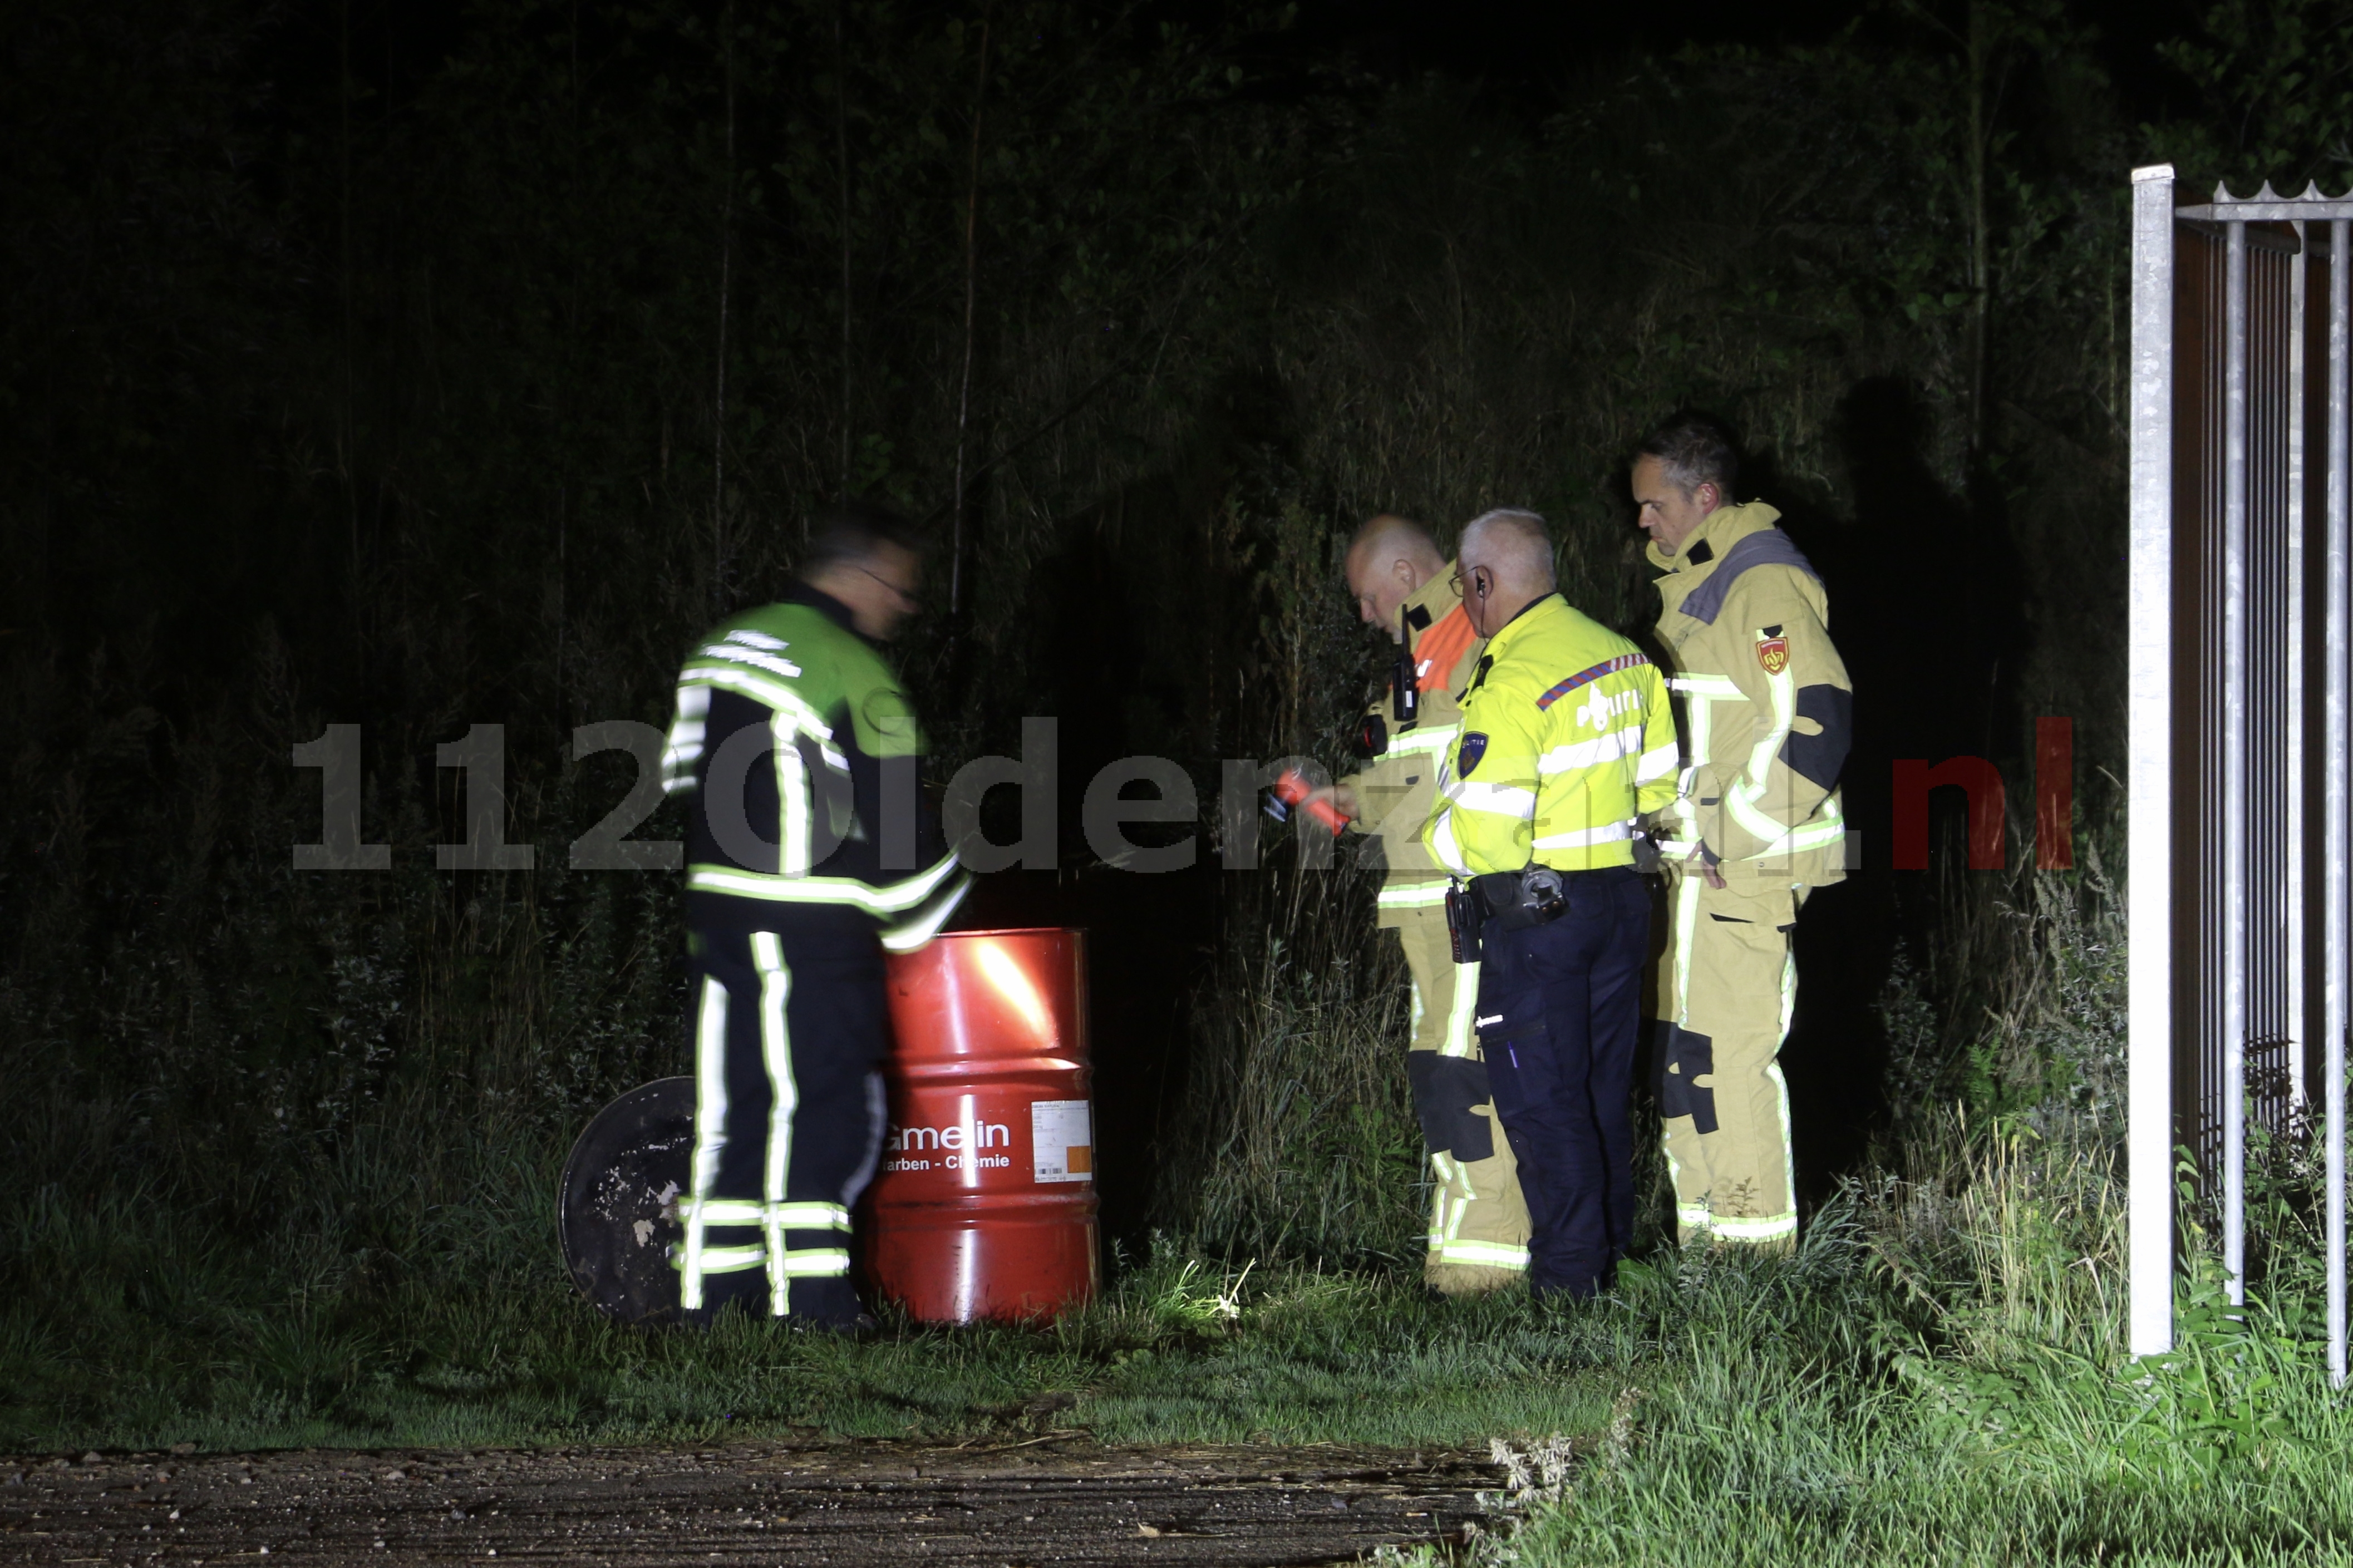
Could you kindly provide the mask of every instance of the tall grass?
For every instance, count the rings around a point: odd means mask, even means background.
[[[2146,1363],[2124,1352],[2120,1191],[2104,1147],[2028,1132],[1968,1132],[1954,1116],[1941,1132],[1950,1159],[1938,1184],[1858,1184],[1812,1224],[1799,1254],[1784,1266],[1714,1253],[1665,1260],[1656,1284],[1693,1348],[1672,1383],[1652,1382],[1630,1433],[1604,1447],[1515,1532],[1487,1543],[1483,1559],[1499,1563],[1733,1564],[1808,1562],[2000,1563],[2031,1562],[2333,1563],[2353,1561],[2353,1487],[2341,1460],[2353,1438],[2353,1412],[2328,1386],[2304,1300],[2260,1300],[2244,1314],[2223,1310],[2210,1254],[2182,1288],[2180,1349]],[[1723,1289],[1725,1271],[1746,1277],[1745,1289]]]
[[[1409,1025],[1403,954],[1392,940],[1371,933],[1371,881],[1352,870],[1289,871],[1264,890],[1289,906],[1242,928],[1250,936],[1228,948],[1195,1001],[1195,1067],[1187,1089],[1187,1120],[1167,1191],[1170,1219],[1214,1253],[1316,1258],[1355,1264],[1417,1262],[1430,1189],[1403,1068]]]
[[[2081,873],[2013,873],[1957,910],[1928,967],[1963,957],[1974,986],[1939,1007],[1900,975],[1883,1008],[1900,1045],[1890,1076],[1921,1095],[1882,1167],[1847,1180],[1785,1261],[1725,1249],[1659,1253],[1620,1289],[1622,1309],[1653,1317],[1658,1360],[1630,1369],[1622,1419],[1575,1440],[1575,1461],[1504,1499],[1512,1521],[1476,1546],[1482,1563],[1722,1565],[1828,1562],[1976,1564],[2126,1562],[2216,1563],[2353,1563],[2353,1405],[2328,1386],[2320,1345],[2317,1208],[2308,1136],[2257,1142],[2249,1187],[2253,1287],[2244,1310],[2226,1301],[2207,1205],[2190,1181],[2179,1189],[2188,1261],[2177,1295],[2178,1350],[2162,1358],[2132,1358],[2125,1333],[2120,1014],[2125,957],[2114,893],[2094,852]],[[1533,1476],[1545,1457],[1538,1444],[1516,1463]]]
[[[1828,1245],[1817,1226],[1811,1278],[1803,1258],[1763,1270],[1743,1291],[1672,1280],[1691,1350],[1672,1384],[1651,1383],[1625,1439],[1572,1475],[1559,1500],[1483,1554],[1488,1561],[1540,1563],[1759,1564],[1841,1561],[1863,1563],[2312,1563],[2353,1561],[2353,1494],[2341,1464],[2353,1423],[2305,1354],[2263,1333],[2236,1332],[2194,1342],[2160,1372],[2049,1353],[2000,1364],[1921,1353],[1917,1329],[1872,1289],[1870,1248]]]

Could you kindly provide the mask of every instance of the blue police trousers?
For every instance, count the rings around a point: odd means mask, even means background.
[[[1588,1298],[1605,1287],[1630,1242],[1634,1206],[1630,1094],[1641,1015],[1642,978],[1650,935],[1650,895],[1643,879],[1630,867],[1564,874],[1568,908],[1548,923],[1510,931],[1486,927],[1475,1017],[1495,1107],[1517,1163],[1531,1223],[1529,1279],[1535,1291]]]

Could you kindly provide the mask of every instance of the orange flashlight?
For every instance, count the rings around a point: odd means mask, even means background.
[[[1294,767],[1282,773],[1271,787],[1271,795],[1286,807],[1302,807],[1335,837],[1343,831],[1349,819],[1331,800],[1311,800],[1312,787],[1302,771]]]

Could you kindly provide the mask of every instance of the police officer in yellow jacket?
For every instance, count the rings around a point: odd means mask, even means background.
[[[1670,937],[1658,984],[1656,1079],[1682,1239],[1789,1246],[1797,1228],[1788,1100],[1778,1058],[1794,1008],[1797,976],[1789,936],[1810,889],[1843,879],[1845,830],[1837,782],[1851,742],[1852,684],[1827,629],[1827,598],[1818,574],[1762,503],[1732,504],[1736,455],[1724,429],[1702,416],[1678,416],[1640,446],[1630,478],[1662,599],[1658,637],[1672,665],[1669,682],[1683,705],[1688,745],[1675,801],[1656,826],[1670,874]]]
[[[1672,714],[1660,672],[1638,648],[1568,605],[1555,590],[1552,543],[1542,519],[1530,511],[1496,510],[1473,521],[1462,537],[1460,571],[1468,614],[1489,642],[1463,696],[1462,731],[1448,753],[1426,841],[1459,880],[1448,898],[1459,958],[1481,957],[1474,1024],[1531,1217],[1529,1284],[1536,1292],[1588,1296],[1602,1287],[1630,1240],[1633,1209],[1630,1089],[1641,1020],[1641,979],[1650,935],[1650,897],[1631,861],[1636,819],[1671,801],[1677,757]]]
[[[1419,524],[1386,513],[1364,523],[1350,543],[1345,573],[1365,623],[1384,628],[1398,645],[1399,661],[1389,688],[1364,716],[1359,741],[1364,764],[1326,792],[1358,830],[1377,834],[1387,875],[1377,900],[1377,924],[1398,931],[1410,973],[1412,1036],[1407,1058],[1408,1078],[1435,1177],[1424,1277],[1428,1286],[1446,1295],[1472,1295],[1518,1283],[1526,1269],[1529,1223],[1508,1141],[1498,1134],[1482,1053],[1472,1026],[1478,967],[1453,963],[1444,907],[1449,877],[1421,842],[1435,798],[1438,766],[1461,730],[1456,695],[1476,668],[1485,646],[1461,603],[1453,568]],[[1400,682],[1410,689],[1406,701],[1398,700]]]

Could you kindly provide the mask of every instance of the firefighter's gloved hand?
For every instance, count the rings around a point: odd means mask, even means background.
[[[1719,869],[1720,858],[1703,842],[1698,847],[1695,858],[1702,875],[1709,888],[1721,890],[1728,885]]]

